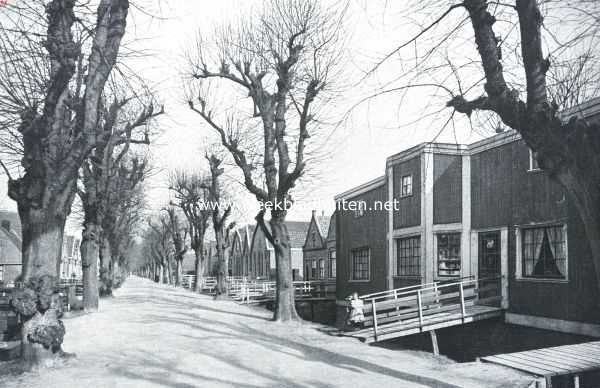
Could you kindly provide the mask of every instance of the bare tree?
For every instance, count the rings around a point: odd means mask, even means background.
[[[33,85],[44,85],[42,96],[36,103],[22,106],[16,132],[21,140],[23,156],[21,162],[23,176],[14,177],[5,169],[9,177],[9,196],[17,202],[22,227],[23,277],[32,293],[22,292],[14,297],[23,300],[27,295],[39,301],[43,294],[51,294],[58,275],[65,222],[75,196],[78,171],[94,146],[98,129],[99,107],[104,86],[116,62],[121,40],[124,35],[129,2],[121,0],[100,0],[95,13],[95,25],[89,32],[92,36],[89,45],[75,39],[74,25],[85,18],[76,16],[74,1],[52,0],[44,7],[46,24],[38,39],[31,39],[32,34],[14,34],[37,48],[34,53],[39,53],[42,46],[46,51],[48,60],[46,69],[32,72],[34,77],[41,73],[45,78],[33,80],[30,74],[16,78],[30,80]],[[59,353],[65,329],[54,308],[44,303],[40,309],[19,311],[26,320],[23,326],[23,359],[31,365]],[[12,8],[20,20],[29,20],[31,24],[38,23],[42,2],[35,2],[32,7]],[[25,10],[37,10],[38,14],[32,18],[20,17]],[[85,62],[83,48],[91,49]],[[12,75],[8,74],[0,78],[11,79]]]
[[[195,256],[195,264],[196,282],[194,288],[196,292],[200,292],[204,282],[203,277],[205,269],[204,244],[205,235],[208,228],[208,223],[211,216],[211,210],[206,205],[208,201],[208,193],[207,189],[206,178],[199,174],[192,174],[181,171],[172,173],[170,180],[170,190],[173,191],[175,198],[174,205],[182,209],[187,221],[188,230],[188,234],[190,238],[190,246],[194,252]]]
[[[168,216],[168,223],[167,225],[170,230],[170,234],[172,239],[174,252],[174,259],[176,264],[175,285],[177,286],[181,286],[182,278],[182,268],[185,252],[187,251],[186,244],[188,230],[187,226],[181,223],[175,207],[171,206],[164,209]]]
[[[220,179],[225,170],[221,167],[222,159],[215,154],[207,155],[206,158],[208,160],[210,168],[210,183],[207,189],[209,194],[208,198],[212,211],[212,222],[215,235],[217,256],[217,278],[216,297],[217,299],[227,295],[227,282],[230,241],[229,235],[231,231],[235,226],[235,223],[226,224],[232,208],[230,204],[226,205],[223,211],[221,207],[225,204],[221,203],[223,190]]]
[[[343,13],[333,9],[324,10],[317,1],[274,0],[264,2],[262,11],[248,22],[242,22],[236,26],[226,26],[215,33],[216,49],[209,55],[210,48],[200,37],[195,55],[191,56],[192,76],[201,81],[198,96],[189,100],[190,108],[218,133],[221,142],[243,174],[245,186],[263,207],[256,217],[258,223],[275,250],[277,273],[276,279],[277,287],[274,320],[287,321],[299,319],[295,308],[291,261],[290,241],[285,219],[292,202],[291,192],[303,174],[306,166],[305,149],[310,127],[316,124],[313,108],[328,86],[330,73],[339,57],[340,29]],[[203,82],[213,79],[234,88],[249,98],[249,107],[237,106],[237,114],[228,115],[222,109],[216,116],[210,108]],[[242,135],[253,131],[261,134],[254,135],[263,143],[259,150],[243,148],[249,141]],[[264,220],[266,210],[270,212],[269,229]],[[247,123],[246,132],[238,126]],[[288,133],[288,128],[294,128],[295,134]],[[263,182],[256,171],[259,166]]]
[[[130,120],[121,110],[132,109],[127,105],[134,105],[131,98],[116,99],[103,111],[102,118],[103,123],[94,149],[83,165],[81,177],[82,186],[78,191],[84,213],[81,253],[83,269],[83,303],[85,311],[96,311],[98,307],[98,268],[99,252],[101,243],[103,219],[109,205],[108,201],[115,196],[107,191],[118,185],[108,180],[112,179],[125,178],[115,172],[123,159],[128,153],[132,144],[149,144],[148,127],[149,121],[162,112],[155,112],[152,103],[140,107],[137,116]],[[134,130],[142,128],[139,134],[134,138]]]
[[[143,188],[141,184],[149,173],[149,165],[147,159],[136,156],[131,156],[126,159],[122,159],[119,164],[113,164],[113,168],[109,172],[110,176],[106,181],[107,186],[103,188],[102,195],[105,202],[101,228],[100,274],[101,288],[101,295],[111,295],[113,286],[118,284],[117,279],[119,272],[119,263],[123,261],[122,253],[127,250],[135,232],[135,228],[142,218],[145,201]]]
[[[598,50],[600,37],[600,2],[585,0],[565,2],[545,0],[516,0],[512,2],[495,2],[484,0],[470,0],[442,3],[432,0],[410,2],[409,9],[424,15],[415,35],[405,40],[370,69],[365,77],[372,75],[385,63],[396,57],[402,58],[402,74],[398,75],[399,83],[380,89],[380,94],[400,91],[404,94],[416,87],[427,87],[451,110],[450,122],[457,111],[479,126],[481,118],[490,119],[501,125],[517,130],[527,145],[534,151],[540,166],[553,179],[564,187],[582,219],[590,246],[597,279],[600,279],[600,154],[596,151],[600,145],[600,124],[597,118],[583,117],[577,105],[600,95],[600,54]],[[465,42],[464,35],[472,33],[473,39]],[[444,56],[445,64],[438,60]],[[452,60],[447,59],[454,52]]]
[[[171,266],[171,260],[174,251],[173,248],[170,228],[165,215],[161,215],[156,219],[152,219],[148,220],[149,229],[145,241],[149,247],[150,253],[154,263],[156,263],[156,267],[159,283],[170,284],[171,282],[171,276],[169,267]]]

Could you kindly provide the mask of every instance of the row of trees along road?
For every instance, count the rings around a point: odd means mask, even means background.
[[[131,143],[148,143],[148,137],[136,138],[137,130],[145,127],[156,114],[151,97],[145,100],[123,94],[107,86],[119,57],[119,50],[126,28],[129,6],[128,0],[99,0],[94,10],[90,4],[79,4],[72,0],[9,2],[2,9],[0,53],[4,61],[0,71],[2,166],[8,177],[8,195],[16,202],[22,226],[22,279],[24,287],[13,292],[12,305],[24,319],[22,327],[22,356],[29,367],[62,355],[61,345],[65,334],[65,328],[60,319],[62,306],[56,292],[65,222],[78,191],[78,175],[82,174],[80,193],[84,208],[86,229],[82,249],[84,264],[86,309],[97,309],[96,259],[99,255],[98,242],[108,250],[102,256],[103,264],[111,260],[114,269],[123,262],[122,249],[132,240],[121,233],[138,220],[140,210],[114,198],[128,191],[140,198],[144,191],[135,188],[147,169],[145,161],[127,153]],[[130,211],[112,214],[107,209],[115,210],[119,207]]]
[[[318,128],[315,113],[326,92],[340,61],[342,24],[345,9],[333,8],[326,10],[318,0],[272,0],[263,2],[262,7],[258,12],[236,24],[221,26],[208,40],[200,36],[194,49],[188,53],[190,65],[189,76],[198,82],[188,96],[189,107],[216,132],[222,145],[226,149],[241,172],[246,189],[262,204],[292,203],[292,190],[306,171],[306,146],[312,127]],[[299,320],[295,307],[291,260],[290,238],[285,222],[288,208],[264,209],[256,215],[258,225],[274,248],[276,265],[276,297],[274,321]],[[249,103],[215,111],[211,108],[210,81],[215,81],[223,87],[232,89]],[[264,217],[268,210],[270,214],[268,225]],[[288,127],[293,128],[294,134],[289,133]]]
[[[148,227],[144,241],[144,259],[139,267],[143,273],[159,282],[178,286],[182,284],[182,269],[184,257],[189,245],[194,251],[196,280],[194,290],[200,291],[204,283],[204,274],[207,270],[206,263],[205,237],[210,222],[212,223],[216,245],[216,268],[209,268],[217,273],[216,299],[227,296],[226,280],[228,272],[229,250],[231,238],[230,234],[236,223],[227,223],[232,210],[231,205],[222,203],[225,193],[221,180],[224,170],[221,166],[223,159],[215,153],[206,156],[210,170],[206,174],[178,171],[171,173],[169,189],[174,193],[174,200],[158,214],[148,220]],[[176,269],[173,274],[173,261]]]

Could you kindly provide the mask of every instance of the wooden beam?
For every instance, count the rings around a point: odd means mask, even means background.
[[[439,349],[438,345],[437,336],[435,330],[430,330],[432,331],[429,331],[432,343],[433,352],[435,356],[439,356]]]

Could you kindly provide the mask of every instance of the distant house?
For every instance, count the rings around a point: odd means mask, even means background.
[[[238,277],[242,276],[246,276],[247,272],[248,258],[250,254],[250,242],[252,238],[251,230],[249,226],[245,226],[235,230],[232,234],[231,249],[229,268],[230,275]]]
[[[313,211],[303,248],[303,256],[304,280],[316,280],[335,279],[336,268],[335,239],[335,215],[327,216],[323,214],[317,216],[315,211]]]
[[[345,192],[337,196],[337,304],[343,309],[343,299],[354,291],[363,294],[440,281],[455,281],[462,278],[498,279],[498,305],[506,309],[505,320],[510,323],[572,333],[600,336],[600,311],[596,304],[600,297],[590,249],[582,223],[568,193],[537,165],[534,155],[517,132],[509,130],[478,142],[466,145],[434,143],[425,143],[388,157],[384,176]],[[586,117],[600,117],[600,99],[585,105]]]
[[[274,248],[268,240],[260,227],[256,225],[252,236],[250,254],[248,257],[248,262],[246,276],[253,278],[269,278],[274,279],[275,275],[275,255]],[[286,221],[286,224],[290,238],[293,280],[303,280],[303,248],[310,222],[294,221]],[[267,221],[266,225],[268,230],[270,228]]]
[[[60,277],[63,279],[82,279],[82,265],[80,251],[81,240],[75,236],[71,235],[65,235],[63,239],[62,256],[60,268]]]
[[[209,242],[205,242],[203,251],[204,263],[204,276],[212,276],[214,272],[214,266],[216,262],[216,242],[212,241],[207,241]],[[196,271],[195,264],[196,258],[195,253],[193,249],[189,248],[185,253],[182,265],[182,273],[187,274],[194,275]]]
[[[22,253],[21,228],[19,216],[16,212],[0,211],[0,286],[13,285],[17,277],[21,274],[22,268]]]

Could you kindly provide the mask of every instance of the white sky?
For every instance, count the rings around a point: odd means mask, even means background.
[[[132,8],[126,38],[128,47],[144,51],[145,57],[135,60],[128,59],[127,64],[131,70],[149,81],[165,106],[166,114],[158,120],[162,134],[151,146],[154,162],[162,171],[148,181],[150,200],[157,209],[169,202],[166,178],[167,171],[175,169],[196,169],[205,168],[203,152],[205,146],[216,141],[215,135],[196,114],[190,111],[184,100],[181,77],[186,68],[184,52],[193,42],[199,27],[206,33],[221,22],[245,14],[244,10],[260,2],[249,0],[162,0],[158,1],[145,0],[145,12]],[[294,198],[318,205],[292,209],[287,219],[309,220],[311,207],[331,213],[334,206],[334,195],[384,174],[385,160],[389,156],[419,143],[433,140],[450,113],[449,110],[432,122],[429,118],[407,125],[418,118],[429,102],[429,94],[414,88],[400,106],[398,99],[392,95],[367,102],[354,109],[346,121],[333,131],[332,127],[323,128],[327,142],[318,144],[308,142],[307,150],[318,148],[328,156],[314,162],[309,168],[320,172],[320,178],[298,183],[294,193]],[[394,9],[400,2],[350,0],[346,23],[348,40],[347,87],[330,111],[331,118],[340,118],[359,99],[372,93],[375,87],[385,80],[393,79],[401,70],[397,61],[391,61],[381,68],[376,75],[361,85],[353,86],[360,78],[361,70],[368,70],[380,58],[412,35],[413,29],[400,23],[404,15],[401,9]],[[450,127],[437,137],[437,141],[453,142],[471,142],[482,138],[460,119],[456,128]],[[240,194],[235,196],[241,209],[237,215],[239,224],[252,221],[257,203],[237,184]],[[0,206],[14,208],[12,201],[6,198]],[[240,179],[237,170],[232,168],[230,175],[233,180]],[[0,194],[5,198],[6,185],[0,183]],[[160,17],[151,19],[146,12]],[[441,109],[445,101],[437,100]],[[473,43],[466,46],[474,51]]]
[[[185,103],[180,78],[185,69],[184,52],[193,42],[200,27],[206,34],[214,26],[240,14],[258,1],[226,0],[218,1],[164,0],[160,2],[160,19],[150,20],[136,11],[128,29],[129,39],[143,39],[136,43],[148,51],[148,56],[132,66],[138,73],[151,80],[165,104],[166,114],[160,121],[162,135],[152,147],[155,163],[165,171],[152,179],[151,200],[158,208],[168,202],[168,192],[166,188],[166,171],[178,168],[195,169],[204,167],[203,150],[207,143],[214,143],[217,137]],[[288,219],[309,220],[311,206],[329,213],[334,209],[333,196],[383,174],[386,157],[421,142],[432,140],[443,124],[439,120],[432,124],[426,120],[399,128],[398,126],[416,119],[428,100],[428,95],[415,89],[400,108],[396,99],[386,97],[363,104],[353,111],[349,119],[333,131],[332,127],[322,129],[330,136],[326,144],[308,144],[307,148],[324,147],[328,156],[315,162],[311,167],[321,172],[320,179],[300,182],[294,192],[294,197],[309,204],[290,212]],[[351,0],[348,15],[348,49],[350,60],[347,65],[348,73],[354,76],[348,81],[355,84],[360,77],[360,70],[369,69],[375,61],[409,36],[410,30],[396,23],[398,13],[386,2],[371,1],[367,10],[361,1]],[[400,70],[393,63],[381,70],[375,79],[362,86],[348,88],[332,111],[332,116],[337,118],[344,114],[358,99],[372,92],[377,80],[391,78]],[[464,125],[455,132],[450,128],[440,135],[436,140],[450,142],[469,142],[479,139],[480,135],[472,133],[469,126]],[[255,201],[240,188],[237,199],[244,214],[238,214],[240,223],[251,221],[255,214]],[[232,166],[231,177],[239,182],[239,173]],[[148,12],[159,13],[157,8]]]

